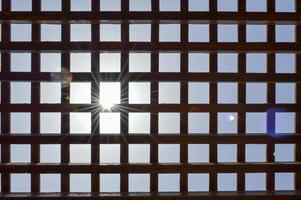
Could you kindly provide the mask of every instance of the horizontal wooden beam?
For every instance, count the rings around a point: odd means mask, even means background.
[[[196,22],[211,23],[215,23],[219,22],[228,23],[231,21],[236,23],[241,22],[256,23],[260,22],[267,23],[297,23],[301,21],[301,17],[300,13],[289,13],[257,12],[181,12],[101,12],[97,13],[93,12],[43,12],[11,12],[8,11],[0,13],[0,22],[5,23],[45,23],[98,23],[103,20],[104,23],[117,22],[125,22],[127,23],[137,21],[141,21],[151,23],[175,23],[192,21]]]
[[[272,74],[260,73],[256,74],[252,73],[216,73],[212,72],[208,73],[189,73],[185,72],[177,73],[161,73],[157,72],[145,73],[127,73],[126,77],[118,73],[106,73],[100,72],[95,77],[90,73],[69,73],[70,77],[72,77],[72,81],[85,81],[90,82],[96,78],[101,81],[118,81],[125,80],[131,82],[135,82],[148,81],[152,82],[165,81],[178,81],[182,82],[186,81],[209,82],[223,82],[221,81],[230,82],[286,82],[301,83],[301,74]],[[1,81],[33,81],[31,82],[40,81],[64,81],[54,77],[62,77],[62,73],[55,73],[33,72],[35,73],[27,72],[0,72],[0,77]]]
[[[119,144],[125,140],[130,144],[175,144],[179,143],[188,144],[265,144],[288,143],[301,144],[301,134],[279,135],[257,134],[250,134],[246,135],[242,134],[214,134],[200,135],[202,134],[195,135],[191,135],[183,134],[179,135],[173,134],[134,134],[101,134],[97,133],[89,134],[39,134],[37,133],[27,134],[6,134],[2,133],[0,136],[0,143],[3,144],[82,144],[80,143],[87,144]]]
[[[3,173],[121,173],[119,172],[128,173],[178,173],[182,172],[187,173],[208,172],[218,173],[227,172],[245,172],[295,172],[301,169],[301,162],[275,163],[268,163],[264,162],[262,163],[199,163],[195,164],[179,163],[151,164],[130,164],[126,163],[116,164],[72,164],[68,163],[56,164],[35,164],[8,163],[0,164],[0,172]]]
[[[220,43],[216,42],[200,43],[167,42],[92,42],[68,42],[64,43],[60,42],[36,42],[1,42],[0,45],[1,52],[22,51],[34,51],[42,52],[40,51],[67,52],[93,52],[106,51],[110,52],[115,51],[126,52],[149,51],[147,52],[172,51],[181,51],[185,52],[190,51],[217,52],[267,52],[265,53],[274,52],[301,52],[301,43],[289,43],[285,42],[281,43],[236,43],[230,42]]]

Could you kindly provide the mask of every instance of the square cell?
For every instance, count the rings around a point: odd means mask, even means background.
[[[152,1],[150,0],[129,0],[129,9],[131,12],[136,11],[142,11],[144,12],[151,11],[152,7]]]
[[[250,25],[246,25],[246,42],[267,42],[267,25],[255,24],[248,24]]]
[[[275,173],[275,190],[295,190],[295,175],[294,173],[286,172],[278,172],[280,173]]]
[[[191,104],[209,104],[210,98],[210,90],[209,83],[207,82],[189,82],[188,85],[188,103]]]
[[[247,112],[246,115],[246,133],[249,134],[263,134],[267,133],[267,113],[263,112]]]
[[[61,161],[61,145],[59,144],[41,144],[40,147],[40,162],[43,163],[60,163]]]
[[[12,72],[31,72],[31,53],[11,53],[10,56],[11,63],[10,70]]]
[[[238,85],[237,83],[229,82],[222,82],[218,83],[218,104],[237,104],[238,102]]]
[[[275,0],[275,11],[278,12],[296,12],[296,1],[294,0]]]
[[[91,174],[70,174],[70,192],[91,192]]]
[[[180,72],[181,54],[179,53],[159,53],[159,72]]]
[[[59,174],[40,174],[40,192],[50,193],[51,192],[60,192],[61,190],[61,175]]]
[[[142,134],[149,134],[150,132],[150,113],[137,112],[137,113],[130,112],[128,115],[128,119],[129,133]]]
[[[41,11],[61,11],[62,9],[62,4],[61,0],[41,0]]]
[[[70,71],[73,72],[91,72],[91,54],[89,53],[70,53]]]
[[[296,55],[292,53],[276,53],[275,56],[276,62],[275,60],[276,73],[295,73],[296,71]]]
[[[119,24],[100,24],[100,41],[103,42],[108,42],[106,41],[115,42],[120,42],[121,40],[121,25]]]
[[[119,52],[116,52],[112,53],[100,53],[100,58],[99,56],[100,62],[100,72],[120,72],[121,66],[121,54]]]
[[[120,192],[120,174],[111,174],[105,173],[107,174],[100,174],[100,192]]]
[[[70,103],[73,104],[90,104],[91,102],[91,83],[89,82],[71,82],[70,85]]]
[[[237,174],[235,173],[218,173],[217,176],[217,182],[218,182],[217,186],[217,190],[220,191],[236,191],[237,189]]]
[[[61,103],[61,82],[41,82],[40,85],[40,103],[43,104],[57,104]]]
[[[246,162],[266,162],[267,158],[267,151],[266,144],[246,144],[245,147],[245,158]]]
[[[180,0],[158,0],[160,1],[159,8],[160,11],[180,11],[181,9],[181,7]]]
[[[158,124],[159,134],[179,134],[180,132],[180,113],[172,112],[160,112],[158,118]]]
[[[120,163],[120,144],[100,144],[100,163]]]
[[[219,163],[228,162],[237,162],[237,144],[218,144],[217,147],[218,152],[217,155],[217,159]]]
[[[31,192],[31,174],[27,173],[14,173],[10,174],[10,192],[15,193],[24,193]]]
[[[31,82],[23,82],[19,81],[17,82],[13,81],[15,82],[10,82],[10,102],[13,104],[30,104],[31,102]]]
[[[61,53],[41,53],[40,56],[40,68],[41,72],[61,72]]]
[[[218,72],[221,73],[237,73],[238,71],[238,54],[236,53],[218,53]]]
[[[191,163],[208,163],[209,161],[209,144],[188,144],[188,162]]]
[[[130,144],[128,145],[129,151],[129,162],[132,163],[149,163],[150,161],[150,145],[148,144]]]
[[[91,41],[91,24],[71,24],[70,27],[70,41],[73,42],[90,41]]]
[[[245,187],[246,191],[265,191],[266,189],[266,173],[245,173]]]
[[[100,11],[121,11],[121,0],[100,0]]]
[[[91,163],[91,145],[89,144],[70,144],[70,163]]]
[[[101,106],[105,109],[109,109],[113,107],[116,104],[120,104],[121,94],[121,89],[120,82],[100,82],[99,87],[99,102]]]
[[[275,35],[276,33],[275,41],[278,42],[295,42],[295,25],[275,25]]]
[[[276,103],[279,104],[293,104],[296,102],[296,98],[295,93],[296,95],[296,84],[294,83],[276,83],[275,86]]]
[[[61,41],[61,25],[59,24],[41,24],[41,41],[45,42],[48,41],[54,42]]]
[[[267,103],[267,83],[246,83],[246,103],[249,104],[262,104]]]
[[[218,42],[237,42],[238,40],[238,26],[234,24],[218,24]]]
[[[267,1],[265,0],[246,0],[246,11],[249,12],[266,12],[267,10]]]
[[[210,64],[209,66],[210,61],[209,57],[209,53],[188,53],[188,71],[191,73],[206,73],[210,71],[209,68]]]
[[[247,53],[246,56],[246,72],[249,73],[266,73],[267,71],[267,54],[263,53]]]
[[[41,112],[40,115],[40,133],[45,134],[59,134],[61,131],[61,113],[57,112]]]
[[[209,0],[188,0],[188,9],[190,12],[205,11],[209,11]]]
[[[221,11],[224,12],[236,12],[238,9],[238,4],[237,0],[217,0],[217,9],[220,13]]]
[[[295,161],[295,144],[275,144],[275,152],[274,154],[275,158],[275,162],[291,162]]]
[[[188,115],[188,133],[191,134],[209,134],[209,113],[201,112],[189,112]]]
[[[132,42],[150,42],[151,40],[151,24],[130,24],[129,27],[129,41]]]
[[[207,173],[188,173],[188,191],[191,192],[208,192],[209,190],[209,174]]]
[[[150,82],[129,82],[129,104],[150,104],[151,94],[151,86]]]
[[[91,113],[83,112],[70,112],[70,133],[73,134],[90,134],[91,132]]]
[[[73,11],[91,11],[91,0],[70,0],[71,4],[71,6],[70,10]]]
[[[32,9],[32,0],[11,0],[11,11],[31,11]]]
[[[158,157],[159,163],[179,163],[180,161],[180,145],[178,144],[159,144],[158,147]]]
[[[129,72],[150,72],[151,70],[151,54],[149,53],[129,53]]]
[[[149,192],[150,190],[150,174],[129,174],[129,192]]]
[[[159,82],[159,104],[179,104],[180,102],[180,82]]]
[[[218,127],[217,127],[219,135],[220,134],[232,134],[237,133],[238,123],[238,117],[237,113],[233,112],[218,112]]]
[[[191,42],[209,42],[209,25],[207,24],[189,24],[188,41]]]
[[[181,27],[180,24],[160,24],[159,27],[159,41],[162,42],[180,42],[181,38],[180,37],[181,33],[180,32]]]
[[[276,133],[281,134],[292,134],[296,132],[295,128],[296,126],[296,116],[294,112],[276,112],[275,119],[275,129]]]
[[[161,192],[179,192],[180,190],[180,174],[172,173],[159,173],[158,176],[158,191]]]
[[[31,113],[27,112],[18,112],[16,113],[11,113],[10,116],[10,130],[12,134],[30,134],[31,132]]]
[[[11,144],[10,147],[10,162],[15,163],[30,163],[31,161],[31,145],[29,144]]]
[[[120,134],[120,113],[119,113],[101,112],[100,115],[100,120],[99,124],[100,128],[100,133],[107,134]]]
[[[11,41],[14,42],[30,42],[31,40],[32,33],[31,26],[32,28],[31,24],[11,24]]]

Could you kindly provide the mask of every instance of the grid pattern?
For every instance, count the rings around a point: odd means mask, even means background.
[[[0,137],[1,147],[1,197],[29,198],[33,196],[12,193],[11,184],[15,174],[29,174],[30,184],[29,191],[37,198],[78,198],[101,197],[103,175],[110,174],[121,175],[117,194],[106,196],[106,198],[151,199],[164,198],[160,190],[160,178],[164,175],[178,175],[179,188],[164,195],[177,199],[198,199],[202,198],[247,199],[262,197],[262,199],[300,199],[301,177],[300,169],[301,154],[300,139],[301,67],[299,51],[300,32],[301,2],[296,0],[296,12],[275,13],[275,0],[268,0],[266,12],[246,12],[246,0],[239,0],[237,11],[223,12],[218,11],[218,1],[210,0],[208,11],[190,12],[188,1],[180,0],[180,11],[160,11],[159,0],[151,0],[151,12],[130,12],[130,0],[121,0],[121,11],[101,11],[101,1],[91,1],[91,11],[70,11],[72,4],[70,0],[62,0],[60,12],[41,11],[42,0],[32,0],[32,12],[11,12],[12,5],[9,0],[2,0],[1,23],[1,108],[1,133]],[[101,126],[101,114],[110,112],[99,111],[100,87],[102,82],[120,82],[121,104],[114,107],[112,112],[120,114],[120,134],[105,133]],[[150,103],[130,103],[129,85],[134,82],[150,83]],[[61,113],[60,134],[41,134],[41,113],[54,113]],[[150,113],[149,124],[149,134],[129,133],[130,114],[139,113]],[[42,104],[42,82],[61,82],[61,95],[59,103]],[[208,134],[191,134],[189,126],[189,116],[194,113],[208,113]],[[43,72],[41,64],[42,54],[48,52],[61,53],[62,72]],[[150,53],[150,71],[141,73],[130,71],[130,53]],[[129,196],[130,189],[131,174],[149,174],[149,192]],[[255,104],[247,102],[247,85],[251,83],[267,83],[266,100]],[[91,113],[89,135],[71,130],[71,113]],[[60,174],[60,192],[41,195],[41,174]],[[30,134],[21,133],[17,135],[13,133],[11,116],[16,113],[30,113]],[[75,82],[90,83],[90,100],[86,103],[73,103],[71,84]],[[120,144],[120,161],[116,164],[102,164],[101,148],[103,144]],[[248,53],[266,53],[266,72],[248,73],[247,66]],[[295,55],[294,61],[296,67],[293,73],[276,73],[277,53],[291,53]],[[101,54],[108,52],[120,53],[120,69],[115,72],[101,72]],[[248,134],[248,115],[254,113],[266,113],[267,132],[260,131],[255,134]],[[192,72],[189,68],[189,56],[193,53],[208,53],[209,70],[202,72]],[[12,54],[15,52],[31,53],[29,72],[12,72]],[[294,113],[294,122],[291,134],[277,135],[277,121],[275,116],[280,113]],[[53,164],[41,162],[42,147],[45,144],[60,144],[60,162]],[[12,102],[13,84],[19,81],[30,83],[29,103]],[[30,161],[26,163],[15,163],[11,160],[13,144],[30,144]],[[194,144],[209,144],[208,161],[189,162],[189,147]],[[248,174],[263,173],[267,177],[263,192],[248,192],[246,181]],[[136,42],[131,41],[130,28],[136,24],[150,24],[150,41]],[[266,160],[259,162],[247,161],[246,152],[249,144],[266,144]],[[130,153],[132,144],[149,144],[149,160],[145,163],[132,162]],[[193,83],[208,83],[208,100],[191,102],[189,85]],[[294,144],[294,161],[275,162],[275,150],[279,144]],[[120,24],[120,41],[102,41],[101,28],[100,24]],[[266,39],[262,42],[248,42],[247,25],[258,24],[266,25]],[[42,41],[42,24],[61,24],[60,41]],[[179,69],[172,71],[160,67],[160,53],[179,53]],[[208,191],[189,191],[189,179],[194,174],[208,174]],[[160,116],[167,113],[179,115],[179,130],[160,131]],[[89,53],[91,68],[86,71],[78,71],[72,67],[72,53]],[[234,53],[237,57],[237,71],[226,72],[220,69],[219,56],[223,53]],[[73,160],[71,146],[75,144],[86,144],[91,148],[88,156],[90,160],[83,164]],[[81,174],[88,175],[90,186],[88,193],[74,194],[71,178]],[[31,29],[29,41],[12,41],[13,28],[12,23],[31,25]],[[167,162],[160,160],[161,155],[160,150],[163,144],[179,144],[178,160]],[[196,25],[208,25],[208,38],[198,42],[191,42],[189,32],[191,24]],[[91,28],[89,41],[72,40],[72,25],[88,24]],[[175,24],[179,26],[179,41],[162,41],[160,32],[166,24]],[[223,83],[237,84],[236,100],[222,103],[223,99],[219,93],[219,89]],[[294,41],[277,42],[277,25],[294,25]],[[293,173],[293,190],[277,191],[277,173]],[[278,83],[293,83],[295,87],[292,99],[282,101],[277,99],[277,87]],[[237,144],[233,161],[220,162],[218,149],[221,144]],[[219,129],[219,115],[233,113],[230,117],[237,119],[234,132],[227,130],[222,135]],[[219,25],[234,25],[237,29],[237,41],[220,41]],[[177,95],[169,100],[160,100],[161,91],[160,83],[175,83],[179,86]],[[220,192],[219,183],[223,175],[234,175],[236,188],[227,194]]]

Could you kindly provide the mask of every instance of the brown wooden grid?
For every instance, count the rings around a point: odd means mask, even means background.
[[[152,0],[152,11],[148,13],[140,12],[129,12],[129,0],[122,0],[121,12],[99,12],[99,0],[92,0],[92,12],[70,12],[70,0],[62,0],[62,12],[40,12],[41,0],[32,0],[32,12],[10,12],[10,0],[2,0],[2,11],[0,15],[2,26],[2,36],[0,45],[2,70],[0,74],[1,86],[1,133],[0,137],[1,149],[1,198],[22,198],[53,199],[59,197],[63,199],[92,199],[104,198],[103,194],[99,194],[99,173],[117,172],[121,174],[120,193],[106,196],[105,199],[159,199],[163,198],[176,199],[256,199],[301,199],[301,193],[301,86],[301,25],[301,1],[296,0],[296,13],[275,13],[275,0],[268,0],[268,13],[247,13],[245,0],[239,0],[238,12],[217,12],[217,0],[210,0],[210,12],[188,12],[188,0],[181,0],[181,12],[159,12],[159,0]],[[82,51],[91,52],[91,73],[72,73],[75,81],[91,81],[93,94],[99,96],[97,82],[111,79],[121,81],[122,99],[128,98],[127,86],[129,81],[151,81],[151,105],[142,105],[128,104],[127,100],[120,102],[128,107],[121,119],[121,135],[69,135],[69,113],[74,107],[68,101],[69,88],[62,88],[62,104],[46,105],[39,104],[40,88],[39,81],[48,80],[49,74],[40,72],[40,59],[38,54],[42,51],[53,51],[62,52],[61,62],[63,67],[70,69],[70,61],[69,52],[74,51]],[[266,135],[245,135],[245,113],[265,111],[270,107],[283,108],[287,111],[296,112],[296,134],[274,139]],[[127,114],[133,108],[151,112],[151,135],[138,135],[128,134]],[[187,135],[187,115],[192,107],[210,113],[210,135]],[[181,105],[158,105],[158,80],[181,81]],[[210,82],[210,105],[187,105],[188,81],[199,81],[197,80]],[[181,135],[158,135],[158,113],[164,111],[181,113]],[[31,105],[10,104],[10,84],[12,80],[23,80],[32,81]],[[245,82],[268,82],[268,104],[245,105]],[[61,135],[39,135],[39,112],[50,112],[62,112]],[[121,51],[122,77],[119,73],[99,74],[99,51]],[[130,51],[151,51],[151,73],[137,74],[128,72],[128,56]],[[158,51],[181,51],[181,73],[158,73]],[[188,55],[189,51],[210,51],[210,73],[188,74]],[[268,52],[268,74],[246,74],[246,52]],[[99,165],[99,143],[121,143],[121,165]],[[217,135],[217,112],[228,112],[238,112],[238,135]],[[10,135],[10,112],[31,112],[31,135]],[[99,42],[99,24],[102,19],[122,23],[122,42]],[[275,82],[297,82],[296,104],[275,104]],[[217,82],[232,81],[238,82],[238,104],[217,104]],[[198,193],[187,192],[187,172],[210,172],[210,192]],[[32,51],[32,69],[30,73],[10,72],[10,51]],[[78,143],[91,143],[91,164],[86,165],[69,164],[69,144]],[[296,74],[275,74],[275,51],[296,53]],[[61,173],[61,193],[43,195],[39,193],[39,173]],[[91,173],[91,194],[69,194],[69,173]],[[220,51],[238,52],[238,73],[232,74],[217,73],[217,53]],[[188,164],[188,143],[206,143],[210,145],[210,164]],[[137,143],[150,144],[150,164],[128,164],[128,143]],[[39,144],[59,143],[61,144],[61,164],[39,164]],[[180,164],[158,164],[158,143],[180,144]],[[128,194],[128,174],[130,173],[150,173],[150,193]],[[244,177],[245,172],[267,172],[267,192],[245,192]],[[142,21],[151,22],[151,42],[145,43],[129,42],[129,24]],[[246,23],[255,23],[259,21],[268,24],[268,40],[265,44],[259,43],[246,43]],[[163,194],[158,193],[158,173],[180,173],[180,192]],[[23,173],[31,173],[31,194],[10,194],[10,173]],[[188,43],[188,23],[210,23],[210,43]],[[291,163],[274,163],[274,143],[296,143],[296,161]],[[70,42],[70,24],[78,20],[82,23],[92,23],[92,42]],[[159,42],[159,23],[181,23],[181,43]],[[245,163],[245,147],[247,143],[267,144],[267,163]],[[53,22],[62,23],[62,42],[40,42],[40,23],[50,23]],[[238,43],[217,43],[217,23],[238,23]],[[31,164],[10,164],[10,144],[31,144]],[[12,23],[32,23],[32,42],[10,42],[10,25]],[[275,23],[287,23],[296,25],[296,43],[275,43]],[[237,192],[217,192],[217,172],[235,172],[238,176]],[[231,144],[238,144],[237,163],[217,164],[217,144]],[[295,172],[295,191],[274,191],[274,172]],[[92,122],[93,133],[99,133],[99,125]],[[99,115],[93,113],[91,121],[99,121]],[[79,104],[78,109],[85,108],[90,105]],[[92,104],[97,102],[92,98]],[[86,112],[93,112],[89,108]]]

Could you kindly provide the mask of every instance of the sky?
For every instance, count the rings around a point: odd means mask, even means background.
[[[246,134],[294,134],[295,113],[290,112],[275,113],[276,126],[275,133],[269,132],[268,114],[273,111],[246,113]],[[188,82],[188,104],[209,104],[210,94],[209,82]],[[70,104],[91,104],[91,82],[70,82]],[[180,82],[159,82],[159,104],[180,104]],[[129,112],[129,134],[150,134],[150,113],[144,112]],[[150,82],[130,82],[129,87],[129,103],[138,104],[150,104]],[[158,122],[159,134],[180,134],[180,114],[160,112],[158,116]],[[188,113],[188,134],[209,134],[209,113],[203,112]],[[246,83],[246,104],[258,104],[267,103],[267,82],[255,83]],[[190,52],[188,56],[188,73],[206,73],[210,71],[209,54],[205,52]],[[217,126],[218,134],[237,134],[238,114],[234,112],[218,112],[217,116],[218,122]],[[12,82],[11,83],[11,104],[27,104],[31,102],[31,82]],[[91,134],[91,113],[83,113],[71,112],[70,117],[70,133]],[[61,82],[41,82],[41,104],[61,103]],[[218,82],[218,104],[237,104],[238,92],[238,84],[234,82]],[[180,52],[159,52],[159,72],[179,73],[180,69]],[[151,72],[150,59],[150,52],[141,53],[131,52],[129,56],[129,72],[146,73]],[[59,134],[61,125],[61,113],[40,113],[41,134]],[[247,52],[246,57],[246,73],[267,73],[267,54]],[[218,52],[218,73],[238,73],[238,54],[234,52]],[[100,133],[120,134],[120,113],[100,113]],[[70,53],[70,72],[91,73],[91,53]],[[104,103],[111,102],[115,104],[120,104],[120,83],[116,82],[100,83],[100,102]],[[180,163],[180,144],[158,144],[159,163]],[[121,68],[120,57],[120,52],[108,53],[101,52],[100,57],[100,73],[119,72]],[[30,134],[30,113],[11,113],[11,134]],[[188,144],[188,163],[209,163],[209,144]],[[150,157],[150,144],[129,144],[129,163],[149,163]],[[90,163],[91,148],[90,144],[70,144],[70,163]],[[11,72],[31,72],[31,52],[16,53],[11,54]],[[41,72],[61,72],[61,53],[52,53],[42,52],[41,57]],[[295,55],[287,53],[275,53],[276,73],[295,73]],[[276,103],[295,103],[295,85],[291,83],[276,83]],[[120,144],[105,144],[100,146],[100,163],[120,163]],[[188,191],[209,191],[209,173],[190,173],[188,177]],[[129,192],[147,192],[150,188],[150,174],[129,174]],[[180,24],[160,24],[159,42],[180,42]],[[237,162],[237,144],[218,144],[217,155],[218,163],[228,163]],[[91,174],[70,174],[70,192],[90,192],[90,186]],[[150,42],[150,24],[130,24],[130,42]],[[266,162],[266,144],[246,144],[246,162]],[[189,24],[189,42],[209,42],[209,26],[205,24]],[[60,163],[60,144],[55,144],[41,145],[41,163]],[[159,182],[159,191],[179,191],[179,183],[180,175],[176,173],[167,174],[161,173],[158,178]],[[26,144],[11,145],[11,163],[30,163],[30,145]],[[100,174],[100,192],[119,192],[120,174]],[[100,41],[120,41],[121,26],[117,24],[100,24]],[[30,174],[11,174],[11,192],[30,192]],[[275,162],[289,162],[294,161],[294,144],[275,144]],[[60,188],[60,174],[41,174],[41,192],[58,192]],[[218,191],[232,191],[237,189],[237,173],[218,173]],[[91,28],[89,24],[71,24],[71,41],[91,41]],[[237,42],[237,25],[218,24],[218,42]],[[266,42],[267,25],[247,25],[247,42]],[[246,173],[246,190],[265,190],[266,173]],[[41,29],[41,41],[61,41],[61,27],[57,24],[53,25],[42,24]],[[31,24],[15,24],[11,26],[12,31],[11,36],[11,41],[30,41]],[[275,173],[275,190],[294,190],[294,178],[292,173]],[[294,26],[276,25],[276,42],[294,42]],[[130,11],[151,11],[150,0],[130,0]],[[160,0],[160,11],[180,11],[179,0]],[[207,11],[209,6],[207,0],[189,0],[189,11]],[[218,0],[218,11],[237,11],[237,0]],[[263,12],[267,10],[263,0],[247,0],[247,12],[259,11]],[[120,2],[117,0],[101,0],[101,11],[120,11]],[[87,0],[71,0],[71,11],[90,11],[91,7]],[[294,12],[292,0],[276,0],[276,12]],[[56,11],[61,9],[60,0],[42,0],[42,11]],[[12,11],[29,11],[31,7],[28,0],[12,0]]]

